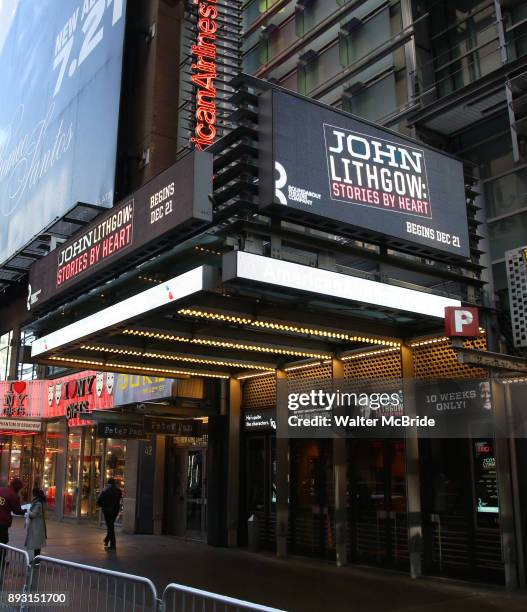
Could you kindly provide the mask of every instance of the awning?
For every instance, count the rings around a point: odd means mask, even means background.
[[[410,288],[239,251],[231,251],[222,257],[222,284],[217,269],[207,266],[200,266],[45,335],[35,341],[32,347],[32,358],[38,363],[75,368],[146,374],[177,378],[196,376],[223,378],[268,372],[303,361],[327,362],[334,356],[350,359],[349,354],[363,349],[398,350],[402,338],[440,329],[445,306],[460,306],[459,300]]]

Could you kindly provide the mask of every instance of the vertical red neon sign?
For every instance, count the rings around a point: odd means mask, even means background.
[[[216,40],[218,9],[216,5],[216,0],[194,0],[194,4],[198,5],[198,26],[197,43],[191,47],[191,54],[195,57],[195,61],[192,65],[192,82],[197,86],[196,103],[196,124],[194,136],[190,139],[200,151],[214,143],[217,132],[216,97],[217,93],[214,83],[217,75],[216,68]]]

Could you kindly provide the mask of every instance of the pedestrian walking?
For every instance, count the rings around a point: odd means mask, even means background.
[[[33,499],[28,511],[27,526],[25,545],[28,551],[33,551],[34,557],[40,554],[42,548],[46,546],[47,531],[45,517],[45,511],[46,497],[44,492],[36,486],[33,490]]]
[[[24,487],[22,482],[19,478],[15,478],[11,481],[9,486],[0,487],[0,543],[5,544],[9,543],[9,529],[12,523],[12,514],[19,515],[24,515],[26,511],[21,508],[19,494],[20,490]],[[5,560],[5,549],[0,549],[0,576],[3,576]]]
[[[107,528],[107,533],[104,539],[104,545],[109,549],[116,549],[116,541],[114,524],[120,511],[120,506],[122,495],[121,489],[117,487],[114,479],[110,478],[107,482],[107,486],[102,490],[97,499],[97,504],[102,510]]]

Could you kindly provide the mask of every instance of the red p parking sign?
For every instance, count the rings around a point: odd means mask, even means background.
[[[445,332],[448,337],[468,337],[473,338],[480,336],[479,325],[479,320],[478,309],[474,307],[450,307],[445,307]]]

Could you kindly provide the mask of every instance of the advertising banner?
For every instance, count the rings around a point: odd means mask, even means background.
[[[473,457],[476,509],[477,514],[499,514],[499,507],[497,481],[496,462],[494,447],[494,442],[491,437],[490,439],[480,439],[472,441],[473,447]]]
[[[0,381],[0,399],[2,403],[1,408],[0,416],[5,417],[9,417],[40,418],[44,416],[44,398],[46,391],[46,381],[38,380],[33,381]]]
[[[78,202],[111,206],[113,201],[119,102],[120,95],[126,0],[19,0],[15,3],[0,3],[0,80],[3,92],[9,94],[0,96],[0,264],[56,219],[62,216]]]
[[[283,216],[298,220],[309,219],[322,229],[335,230],[341,224],[357,230],[357,236],[393,244],[423,251],[440,251],[466,258],[470,256],[463,168],[460,161],[394,133],[345,113],[282,91],[272,90],[261,96],[261,206],[278,208]]]
[[[169,379],[151,376],[139,375],[117,374],[117,384],[114,396],[116,405],[124,405],[134,403],[139,403],[159,399],[169,398],[176,395],[177,389],[177,381],[173,379]]]
[[[154,243],[177,229],[182,230],[200,227],[211,220],[212,206],[208,196],[212,191],[212,159],[210,154],[195,152],[187,156],[151,180],[123,201],[88,225],[84,231],[78,234],[32,266],[29,278],[28,309],[37,307],[106,268],[129,257],[132,252],[149,243]]]

